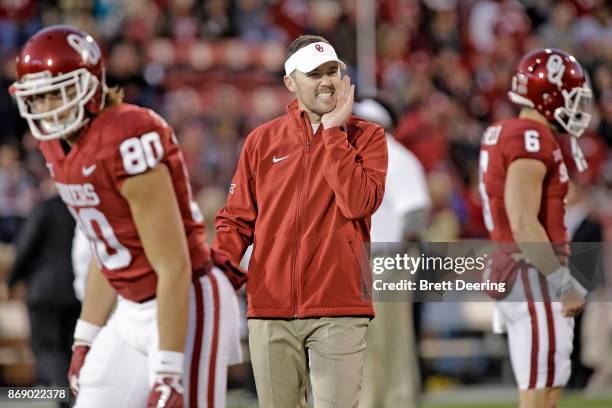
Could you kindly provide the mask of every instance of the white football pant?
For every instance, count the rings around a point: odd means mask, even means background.
[[[499,332],[505,327],[508,334],[511,362],[519,390],[540,389],[565,386],[571,373],[570,357],[573,349],[574,318],[562,316],[562,304],[558,300],[542,275],[535,268],[519,272],[511,292],[507,298],[496,303],[495,329]]]
[[[155,378],[155,367],[158,351],[157,310],[156,299],[141,304],[119,297],[116,310],[94,341],[80,373],[80,389],[75,408],[126,408],[145,407]],[[184,394],[184,406],[191,408],[216,408],[225,406],[227,374],[227,366],[242,361],[239,332],[239,310],[235,291],[226,276],[217,268],[213,268],[212,274],[201,277],[198,284],[192,284],[190,291],[189,324],[185,350],[185,363],[183,376]]]

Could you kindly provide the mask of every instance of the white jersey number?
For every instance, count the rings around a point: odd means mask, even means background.
[[[132,258],[128,249],[119,242],[109,222],[103,213],[96,209],[91,207],[75,210],[69,207],[74,216],[83,230],[94,250],[101,265],[105,268],[110,270],[119,269],[126,267],[131,263]],[[102,237],[98,236],[93,224],[97,225],[99,231]]]
[[[534,153],[540,151],[540,146],[539,133],[534,130],[527,130],[524,134],[525,149],[528,152]]]
[[[160,139],[160,135],[156,132],[150,132],[139,137],[134,137],[127,139],[120,144],[120,151],[125,171],[130,175],[140,174],[149,168],[155,168],[163,156],[164,152],[162,144]]]
[[[494,224],[491,212],[489,197],[486,188],[484,181],[484,176],[487,170],[489,161],[489,153],[485,150],[481,150],[479,158],[479,190],[481,197],[483,212],[483,216],[486,228],[490,233],[494,228]]]

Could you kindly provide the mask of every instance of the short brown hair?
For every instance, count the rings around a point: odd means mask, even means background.
[[[285,59],[285,62],[296,52],[300,49],[310,44],[318,42],[324,42],[331,45],[329,41],[322,36],[312,35],[302,35],[298,37],[289,45]]]
[[[122,103],[124,96],[124,92],[122,88],[118,86],[114,86],[106,90],[105,97],[105,107],[110,107],[118,105]]]

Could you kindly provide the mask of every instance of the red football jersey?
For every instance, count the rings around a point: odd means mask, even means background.
[[[568,175],[560,147],[549,129],[544,125],[529,119],[508,119],[496,123],[487,129],[482,138],[480,156],[480,191],[482,200],[484,220],[492,240],[502,243],[514,243],[504,204],[505,181],[508,167],[515,159],[526,158],[539,160],[546,165],[547,171],[542,190],[542,203],[539,215],[539,219],[546,231],[551,242],[561,244],[569,242],[564,222],[564,200],[568,187]]]
[[[547,126],[529,119],[514,118],[497,122],[488,128],[482,136],[479,165],[480,175],[479,188],[482,202],[484,221],[492,240],[501,244],[504,252],[516,252],[520,250],[514,245],[515,241],[510,227],[504,203],[505,184],[508,166],[516,159],[527,158],[539,160],[546,165],[547,172],[543,182],[541,207],[538,217],[550,240],[557,249],[566,248],[568,236],[564,221],[564,201],[567,191],[569,178],[560,147]],[[512,285],[515,277],[515,269],[511,258],[503,253],[493,254],[494,265],[492,267],[490,278],[495,281],[504,281]],[[525,191],[526,196],[530,191]]]
[[[128,177],[144,173],[162,163],[168,167],[181,213],[189,248],[192,266],[194,270],[205,265],[210,258],[201,213],[193,199],[186,166],[172,129],[154,111],[127,104],[121,104],[103,110],[81,134],[69,152],[65,153],[59,139],[40,143],[40,147],[61,196],[89,240],[92,251],[96,256],[102,271],[119,294],[127,299],[139,302],[154,298],[158,278],[147,259],[126,199],[120,193],[122,184]]]

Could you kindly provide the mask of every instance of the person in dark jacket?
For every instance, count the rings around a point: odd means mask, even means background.
[[[16,244],[16,257],[7,279],[8,286],[13,287],[17,282],[24,281],[26,288],[26,296],[31,328],[31,346],[36,359],[38,382],[49,385],[68,386],[67,375],[70,360],[74,328],[80,312],[80,304],[74,295],[73,284],[74,277],[71,264],[71,249],[75,223],[60,197],[53,191],[52,182],[46,180],[42,187],[48,191],[49,198],[43,199],[32,211],[20,230]]]

